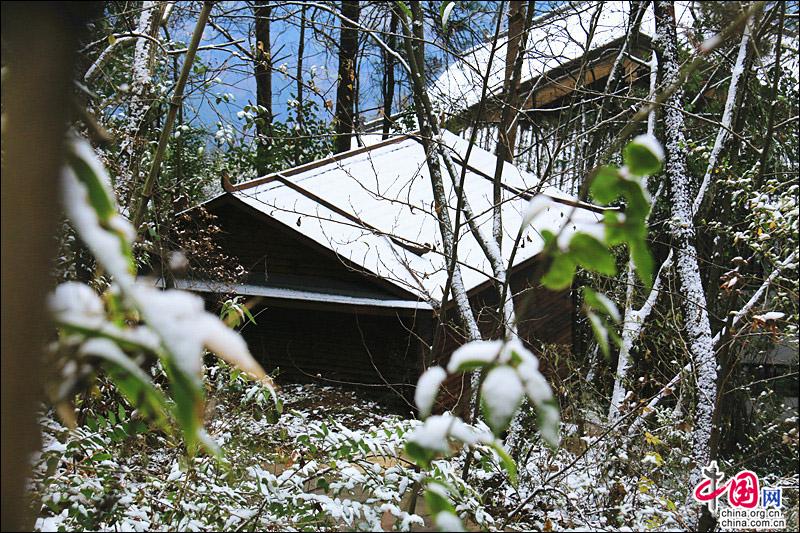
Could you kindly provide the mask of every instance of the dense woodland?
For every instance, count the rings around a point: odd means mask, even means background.
[[[713,460],[728,480],[743,469],[756,473],[762,487],[782,488],[781,529],[798,530],[798,113],[798,2],[286,1],[147,2],[2,2],[2,530],[482,530],[715,530],[720,515],[693,497]],[[369,213],[322,195],[314,200],[379,244],[373,281],[339,253],[337,234],[322,235],[335,250],[324,261],[306,251],[315,220],[293,213],[286,229],[272,220],[224,219],[228,199],[273,182],[310,188],[298,176],[325,163],[347,172],[348,162],[409,141],[420,156],[413,175],[375,160],[359,183],[378,184],[369,201],[404,204],[430,218],[431,238],[410,239],[397,219],[391,228],[373,228]],[[330,300],[284,312],[274,301],[276,282],[312,285],[304,276],[325,269],[360,311],[379,302],[384,311],[352,329]],[[411,296],[397,284],[386,249],[437,265]],[[287,354],[316,335],[304,363],[322,369],[297,372],[248,332],[284,335]],[[374,381],[331,379],[349,335],[370,354],[359,369]],[[425,203],[394,194],[388,175],[424,184]],[[474,291],[476,253],[483,271],[479,298]],[[469,190],[479,173],[486,191],[478,200]],[[530,317],[552,321],[528,328]],[[533,266],[517,270],[517,255]],[[398,360],[395,349],[419,359]]]

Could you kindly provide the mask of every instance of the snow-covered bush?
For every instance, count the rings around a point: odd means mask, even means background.
[[[270,387],[269,377],[251,355],[243,339],[215,316],[205,311],[202,298],[176,290],[160,291],[137,281],[131,246],[136,236],[135,230],[125,218],[118,214],[105,169],[88,143],[75,137],[68,145],[67,163],[62,176],[64,204],[68,219],[113,284],[101,297],[89,286],[75,282],[67,282],[58,286],[50,297],[49,308],[62,334],[51,349],[62,368],[62,382],[56,387],[53,400],[68,423],[75,423],[68,401],[98,367],[104,370],[133,407],[169,432],[171,425],[168,421],[171,417],[180,427],[188,451],[193,454],[199,445],[213,452],[217,447],[207,436],[203,428],[202,357],[206,348]],[[149,359],[161,363],[169,379],[169,396],[153,383],[141,366],[141,361]]]

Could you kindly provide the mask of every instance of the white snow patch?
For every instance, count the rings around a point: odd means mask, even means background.
[[[423,418],[427,417],[430,413],[439,390],[441,384],[446,377],[446,373],[444,369],[438,366],[430,368],[420,376],[416,387],[414,399],[420,415]]]
[[[513,415],[520,403],[524,394],[523,386],[517,373],[514,369],[508,366],[501,366],[493,369],[488,373],[481,388],[482,394],[482,400],[486,406],[489,425],[494,429],[502,428],[506,425]]]

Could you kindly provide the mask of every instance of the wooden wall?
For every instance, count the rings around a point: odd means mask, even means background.
[[[444,327],[434,328],[435,323],[431,311],[408,312],[379,311],[334,304],[267,301],[252,309],[258,323],[244,326],[242,333],[251,350],[268,371],[280,370],[279,381],[290,382],[313,381],[362,387],[374,392],[374,398],[410,406],[415,384],[422,370],[434,364],[446,365],[450,356],[465,340],[452,305],[445,312]],[[355,294],[399,297],[397,289],[345,266],[335,255],[305,241],[303,237],[253,210],[243,209],[236,200],[229,199],[210,206],[224,232],[222,242],[225,252],[238,258],[249,272],[251,283]],[[570,291],[552,292],[540,286],[541,262],[533,261],[511,273],[511,285],[518,315],[520,336],[533,350],[539,342],[571,345],[574,319]],[[495,311],[499,298],[493,285],[488,283],[472,291],[471,298],[484,338],[498,338],[502,333]],[[469,395],[469,376],[453,376],[446,383],[446,391],[439,408],[463,408]],[[544,373],[558,371],[542,361]]]
[[[329,291],[366,296],[382,296],[403,297],[407,296],[387,282],[350,268],[332,252],[267,217],[258,211],[236,200],[223,197],[207,209],[218,217],[217,223],[223,231],[219,241],[226,253],[238,258],[240,263],[249,273],[248,282],[255,284],[311,290]],[[298,229],[302,231],[302,222]]]
[[[420,355],[422,347],[413,333],[417,317],[379,316],[353,313],[342,309],[326,311],[287,308],[268,304],[257,310],[257,324],[246,327],[241,331],[251,350],[268,371],[279,369],[279,382],[303,382],[314,381],[325,384],[340,384],[363,387],[375,391],[375,398],[382,397],[388,400],[399,400],[401,395],[410,401],[413,396],[413,387],[420,372]]]

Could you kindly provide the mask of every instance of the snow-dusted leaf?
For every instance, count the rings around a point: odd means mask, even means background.
[[[444,532],[461,532],[465,531],[464,527],[459,517],[454,512],[446,511],[440,511],[435,515],[434,519],[437,529]]]
[[[85,184],[80,181],[72,167],[67,166],[62,170],[62,187],[65,210],[70,221],[77,231],[81,239],[92,252],[102,267],[118,281],[125,279],[132,279],[133,265],[128,238],[130,236],[127,230],[119,230],[126,225],[118,220],[114,221],[117,228],[113,230],[107,229],[101,225],[101,216],[91,203],[89,190]],[[114,217],[107,217],[106,222]]]
[[[609,335],[605,324],[601,317],[592,311],[588,311],[587,314],[594,336],[602,352],[606,358],[610,357]]]
[[[552,205],[552,200],[543,194],[539,194],[532,198],[526,207],[522,222],[522,228],[526,227],[530,224],[541,214],[547,211]]]
[[[440,9],[440,17],[443,29],[446,29],[449,18],[455,5],[455,1],[446,1],[442,3]]]
[[[496,360],[500,363],[506,362],[499,359],[503,345],[503,341],[499,340],[491,341],[472,341],[460,347],[454,351],[447,366],[448,372],[453,373],[466,371],[484,367]]]
[[[156,422],[161,423],[165,422],[166,401],[163,395],[154,385],[147,374],[124,353],[115,342],[104,338],[91,338],[82,344],[79,350],[80,355],[90,357],[96,357],[102,360],[111,378],[125,397],[142,413],[153,418]]]
[[[754,320],[765,322],[779,320],[785,317],[785,313],[772,311],[762,314],[753,316]]]
[[[513,365],[528,364],[532,364],[534,369],[538,369],[538,358],[528,349],[524,345],[518,338],[509,340],[504,346],[503,351],[504,361],[509,362]]]
[[[664,157],[664,152],[663,148],[657,139],[652,134],[645,134],[635,137],[625,148],[623,154],[625,164],[631,173],[638,176],[651,175],[656,173],[660,170]]]
[[[104,305],[99,296],[87,285],[76,282],[66,282],[57,286],[53,293],[48,298],[48,307],[56,322],[62,322],[93,329],[99,329],[106,321]]]
[[[551,399],[536,406],[538,427],[541,434],[546,443],[553,447],[557,447],[560,442],[560,418],[559,409],[555,399]]]
[[[209,313],[203,313],[198,320],[198,325],[204,332],[203,340],[206,348],[230,364],[238,368],[257,380],[272,384],[261,365],[253,358],[243,338],[224,324],[221,320]]]
[[[428,509],[431,513],[435,515],[441,512],[455,513],[455,509],[450,501],[449,496],[452,491],[450,487],[443,482],[435,480],[428,483],[426,490],[424,495]]]
[[[487,422],[495,434],[500,434],[507,426],[520,404],[524,394],[523,386],[517,373],[513,368],[504,365],[496,367],[489,371],[481,388],[481,395],[482,405]]]
[[[536,405],[551,400],[553,396],[552,390],[549,384],[542,374],[537,370],[531,369],[529,365],[520,365],[517,370],[524,384],[525,395]]]
[[[104,167],[87,141],[74,136],[68,146],[66,157],[68,164],[78,179],[87,187],[89,203],[97,214],[100,220],[105,221],[116,215],[116,203],[109,185],[110,179]]]
[[[500,464],[507,474],[512,486],[516,487],[518,483],[518,475],[516,463],[504,447],[502,442],[500,440],[496,440],[489,445],[497,455],[500,460]]]
[[[440,387],[446,376],[445,370],[439,366],[435,366],[428,369],[421,375],[417,383],[414,399],[421,418],[425,418],[430,415],[433,406]]]
[[[605,314],[616,322],[620,322],[622,317],[616,305],[613,301],[603,294],[595,291],[588,287],[584,287],[583,290],[584,299],[589,306]]]

